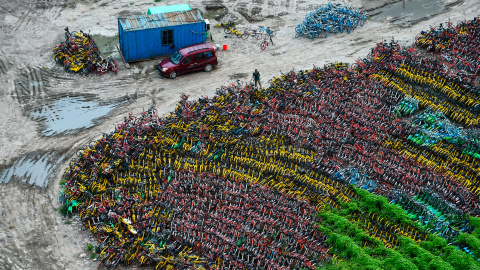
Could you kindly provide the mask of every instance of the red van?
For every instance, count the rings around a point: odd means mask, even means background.
[[[210,71],[218,64],[215,50],[211,43],[207,42],[192,45],[182,48],[177,51],[171,56],[163,60],[158,64],[158,68],[160,75],[175,79],[178,75],[199,70]]]

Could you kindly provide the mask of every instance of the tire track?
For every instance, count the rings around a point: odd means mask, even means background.
[[[66,8],[67,7],[74,7],[76,3],[75,2],[77,1],[73,0],[36,0],[36,2],[35,7],[38,9],[51,9],[57,7],[57,8],[60,7]]]
[[[58,258],[58,254],[55,254],[53,248],[57,242],[58,233],[55,232],[55,214],[51,207],[45,207],[45,205],[52,205],[52,201],[49,193],[45,193],[42,189],[34,189],[27,187],[18,187],[16,184],[3,187],[0,193],[0,213],[2,218],[6,220],[7,224],[0,223],[0,258],[0,269],[66,269],[60,265]],[[6,195],[13,192],[17,195],[15,197]],[[15,239],[23,239],[24,241],[15,241]]]
[[[4,58],[0,58],[0,74],[5,74],[12,68],[13,64],[8,60]]]
[[[83,126],[78,126],[78,128],[70,128],[62,129],[62,127],[76,127],[66,120],[69,116],[78,119],[79,115],[83,113],[91,117],[92,113],[98,112],[98,118],[92,118],[92,125],[97,125],[108,117],[103,112],[106,108],[123,106],[129,103],[120,97],[114,98],[110,95],[110,98],[106,101],[100,101],[98,96],[108,96],[109,92],[107,90],[112,88],[123,89],[126,82],[133,82],[133,80],[122,77],[117,78],[115,74],[110,74],[96,78],[92,77],[88,78],[84,78],[77,76],[62,75],[56,70],[50,70],[39,66],[33,67],[26,65],[22,65],[18,68],[24,71],[14,81],[14,88],[11,94],[13,100],[23,105],[23,110],[25,111],[28,118],[39,123],[40,131],[43,135],[63,135],[77,133],[83,131]],[[81,80],[90,80],[95,82],[81,89],[78,86]],[[86,119],[81,119],[82,124],[91,127],[91,124],[85,124]],[[54,94],[60,88],[63,94]],[[96,93],[89,96],[84,92],[91,92]],[[68,104],[68,100],[72,100],[75,104]],[[51,90],[51,85],[55,85],[55,89]],[[52,109],[57,110],[52,113]],[[60,131],[56,132],[58,127]],[[80,89],[82,93],[78,93]]]
[[[46,96],[48,92],[48,87],[49,85],[48,80],[49,74],[45,72],[43,68],[31,68],[27,67],[25,72],[19,75],[19,76],[15,81],[15,89],[12,95],[13,99],[22,104],[29,103]]]
[[[247,1],[243,1],[230,1],[227,7],[228,11],[233,12],[227,20],[231,19],[235,20],[237,16],[246,20],[248,22],[245,24],[253,24],[258,23],[270,18],[274,18],[278,16],[282,16],[297,11],[297,0],[251,0]],[[223,1],[206,1],[210,5],[224,5]]]
[[[32,19],[32,16],[28,15],[30,14],[30,10],[26,10],[26,14],[22,14],[22,16],[18,16],[19,20],[16,24],[13,30],[14,32],[18,32],[23,30],[26,29]]]
[[[27,72],[26,72],[29,84],[28,85],[28,89],[30,97],[34,96],[35,94],[34,88],[35,82],[33,78],[32,73],[30,69],[28,69]]]

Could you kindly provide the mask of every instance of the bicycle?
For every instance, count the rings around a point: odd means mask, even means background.
[[[242,38],[245,39],[249,39],[247,38],[251,36],[254,37],[256,39],[261,39],[263,35],[262,34],[261,32],[257,30],[253,30],[249,28],[245,28],[243,31]]]
[[[243,86],[243,81],[239,79],[235,79],[237,80],[233,80],[228,83],[229,86],[234,88],[237,89],[241,89]]]
[[[110,70],[116,73],[118,73],[117,63],[116,60],[114,60],[112,56],[110,56],[106,58],[105,59],[101,57],[100,58],[96,65],[97,66],[96,70],[98,75],[103,75]]]
[[[80,32],[70,32],[67,26],[65,29],[65,40],[53,48],[54,56],[54,60],[64,66],[65,71],[70,72],[77,72],[85,75],[97,68],[96,64],[99,60],[100,55],[97,47],[90,35],[80,30]]]
[[[268,42],[266,37],[264,37],[263,42],[260,44],[260,48],[263,50],[265,50],[267,46],[271,43],[273,46],[273,43],[270,35],[270,42]]]
[[[249,81],[247,85],[247,83],[245,84],[246,90],[249,90],[254,89],[255,85],[254,80],[252,79],[250,79],[250,81]]]
[[[271,28],[267,26],[266,28],[262,26],[258,26],[260,27],[256,30],[259,32],[264,35],[268,35],[268,36],[273,37],[277,34],[276,33],[273,29],[269,29]]]
[[[236,36],[238,38],[242,38],[242,33],[234,27],[234,23],[233,22],[230,22],[226,23],[221,23],[214,26],[222,26],[224,28],[224,32],[227,34],[232,34]]]

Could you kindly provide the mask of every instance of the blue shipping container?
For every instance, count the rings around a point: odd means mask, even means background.
[[[125,18],[118,18],[119,36],[120,49],[126,62],[130,62],[172,54],[174,51],[186,46],[206,41],[206,28],[204,19],[198,9],[185,11],[133,16]]]

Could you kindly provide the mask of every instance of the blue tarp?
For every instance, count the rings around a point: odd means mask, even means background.
[[[191,7],[187,4],[177,4],[179,5],[160,6],[154,7],[150,7],[148,10],[147,15],[157,14],[162,13],[174,12],[181,11],[186,11],[191,10]]]

